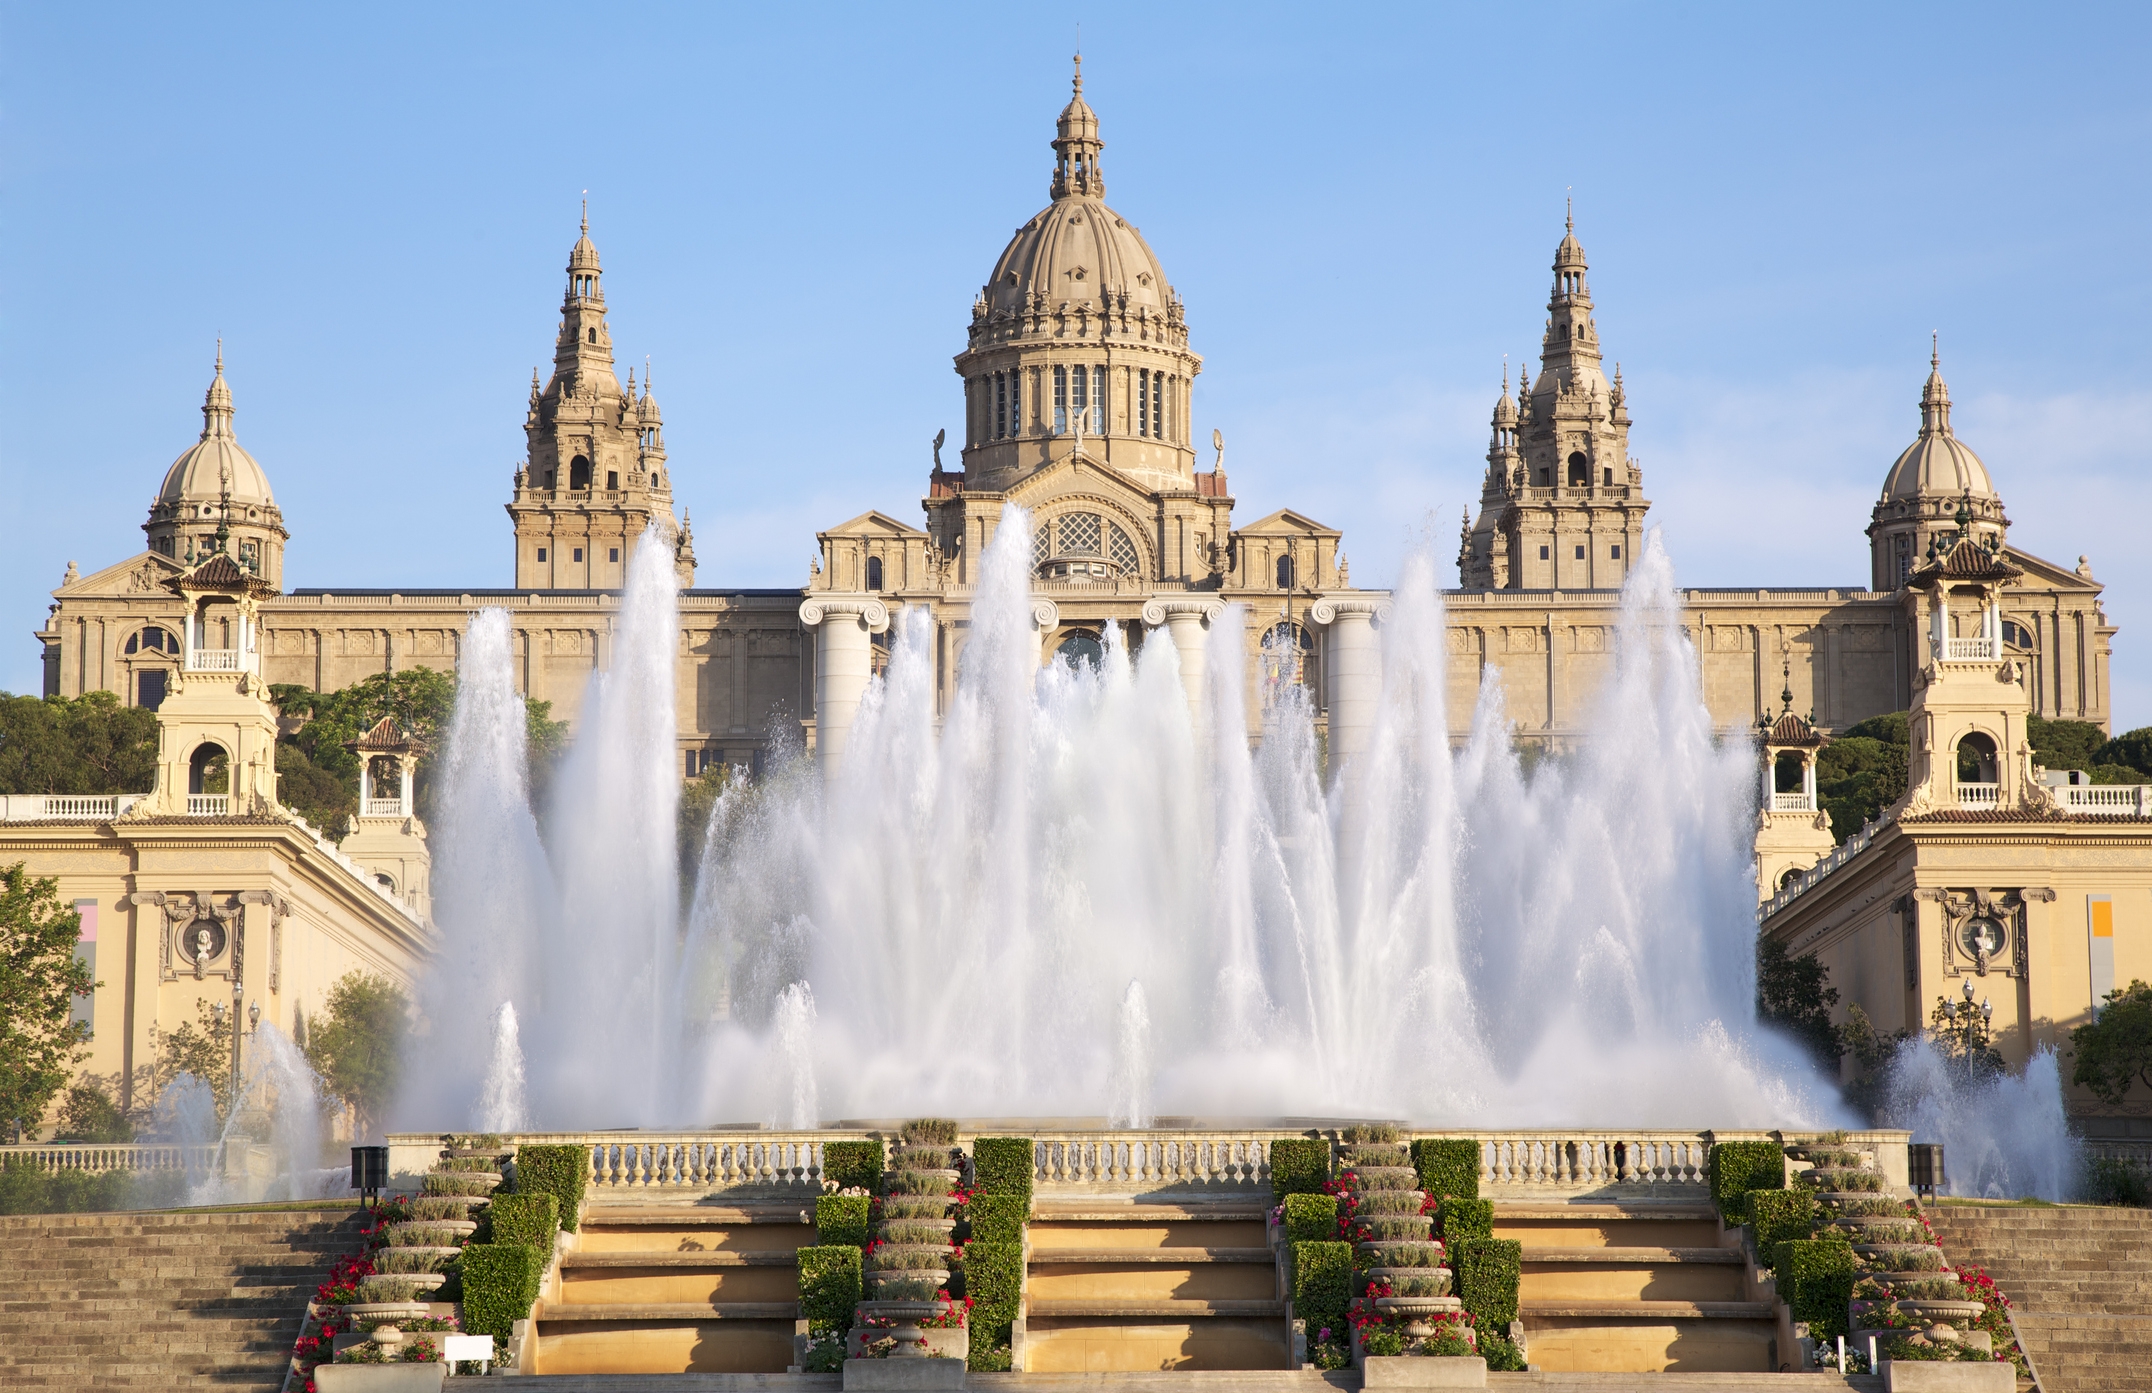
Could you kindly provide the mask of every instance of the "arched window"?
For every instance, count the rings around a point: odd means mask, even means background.
[[[1108,524],[1110,558],[1124,575],[1134,575],[1140,568],[1140,558],[1134,543],[1127,533],[1116,524]]]
[[[1055,649],[1056,659],[1076,669],[1097,669],[1103,661],[1104,650],[1102,640],[1091,631],[1078,629],[1069,632]]]
[[[228,792],[228,758],[223,748],[213,743],[205,742],[192,751],[189,762],[189,794],[223,794]]]
[[[1059,543],[1057,555],[1101,556],[1102,520],[1099,515],[1090,513],[1069,513],[1057,520]]]
[[[1290,553],[1278,557],[1275,569],[1276,585],[1279,590],[1290,590],[1294,583],[1294,561]]]
[[[1956,749],[1956,777],[1958,784],[1973,783],[1990,784],[1998,782],[1997,746],[1989,736],[1976,731],[1962,737]]]
[[[587,331],[588,335],[588,342],[595,344],[597,341],[597,336],[595,328],[593,327]]]
[[[1803,868],[1797,866],[1787,869],[1779,878],[1776,889],[1784,890],[1799,880],[1805,872]]]
[[[870,556],[866,563],[866,589],[871,592],[878,592],[882,590],[884,573],[882,557]]]
[[[177,654],[180,650],[179,640],[167,630],[157,627],[148,627],[129,637],[125,645],[124,652],[130,655],[141,653]]]
[[[1589,485],[1589,463],[1582,452],[1571,453],[1568,459],[1568,485],[1574,487],[1585,487]]]
[[[1283,690],[1295,683],[1313,687],[1317,681],[1314,639],[1305,627],[1289,621],[1281,621],[1266,630],[1261,643],[1260,670],[1264,705],[1271,705]]]
[[[1802,756],[1794,751],[1782,751],[1774,761],[1774,791],[1780,793],[1805,793],[1804,768]]]
[[[572,490],[587,490],[591,483],[591,461],[586,457],[579,454],[571,459],[569,487]]]

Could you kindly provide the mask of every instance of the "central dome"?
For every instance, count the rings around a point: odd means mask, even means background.
[[[1025,313],[1035,308],[1056,309],[1065,302],[1073,309],[1084,303],[1104,303],[1109,295],[1114,313],[1147,312],[1147,316],[1166,317],[1169,289],[1160,263],[1138,230],[1097,198],[1071,195],[1058,200],[1020,227],[998,260],[985,290],[989,313]]]

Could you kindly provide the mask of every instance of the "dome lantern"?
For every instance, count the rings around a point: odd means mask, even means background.
[[[1071,99],[1058,118],[1056,139],[1051,143],[1058,157],[1049,195],[1056,201],[1072,196],[1103,199],[1105,190],[1098,159],[1103,147],[1096,114],[1084,99],[1080,52],[1074,58],[1075,67]]]

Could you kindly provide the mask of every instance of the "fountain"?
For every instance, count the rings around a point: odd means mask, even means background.
[[[1114,1127],[1142,1129],[1151,1125],[1152,1112],[1149,1105],[1150,1059],[1150,1024],[1145,997],[1140,980],[1131,980],[1121,1003],[1115,1077],[1109,1120]]]
[[[524,1063],[519,1037],[518,1022],[512,1001],[502,1001],[495,1018],[494,1047],[479,1102],[479,1126],[487,1133],[509,1133],[523,1130],[527,1124]]]

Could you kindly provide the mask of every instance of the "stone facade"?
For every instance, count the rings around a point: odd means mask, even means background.
[[[1259,735],[1265,677],[1306,682],[1327,728],[1338,705],[1365,701],[1336,685],[1370,679],[1383,596],[1353,589],[1338,531],[1293,508],[1237,524],[1219,436],[1199,443],[1192,428],[1192,384],[1202,369],[1185,307],[1135,224],[1105,204],[1100,126],[1078,80],[1056,127],[1049,205],[1018,228],[975,298],[955,369],[962,382],[963,437],[948,468],[938,439],[916,520],[871,510],[817,534],[818,559],[801,589],[697,589],[690,528],[674,519],[660,414],[649,383],[616,378],[598,255],[585,226],[570,255],[551,379],[534,381],[526,415],[527,453],[511,486],[512,589],[330,588],[268,594],[259,605],[265,679],[326,690],[407,665],[453,668],[469,614],[496,605],[514,614],[521,688],[572,721],[591,673],[607,666],[627,562],[649,526],[672,547],[682,590],[678,724],[684,774],[717,762],[751,765],[786,727],[827,745],[817,700],[852,701],[885,652],[891,615],[914,604],[936,623],[940,692],[951,693],[982,552],[1013,505],[1031,514],[1041,658],[1089,653],[1112,622],[1135,644],[1161,629],[1196,663],[1203,633],[1234,602],[1244,607],[1251,735]],[[1620,370],[1607,377],[1585,254],[1571,225],[1556,250],[1539,371],[1496,402],[1479,515],[1467,520],[1448,606],[1453,734],[1463,739],[1486,672],[1497,673],[1519,739],[1559,747],[1583,737],[1591,698],[1614,658],[1620,594],[1645,538],[1648,507]],[[1685,590],[1684,617],[1711,710],[1726,730],[1749,728],[1784,704],[1826,735],[1911,703],[1921,643],[1901,600],[1903,578],[1962,507],[2001,537],[2009,523],[1986,467],[1956,435],[1938,368],[1922,393],[1920,434],[1890,470],[1870,521],[1871,577],[1846,585]],[[238,444],[220,356],[201,439],[172,465],[146,526],[150,550],[84,577],[70,567],[43,630],[46,692],[71,696],[99,687],[153,707],[174,680],[180,610],[163,582],[221,546],[271,587],[281,587],[286,533],[262,469]],[[2000,641],[2024,667],[2032,713],[2108,724],[2109,625],[2088,563],[2061,567],[2005,545],[2021,576],[2003,600]]]

